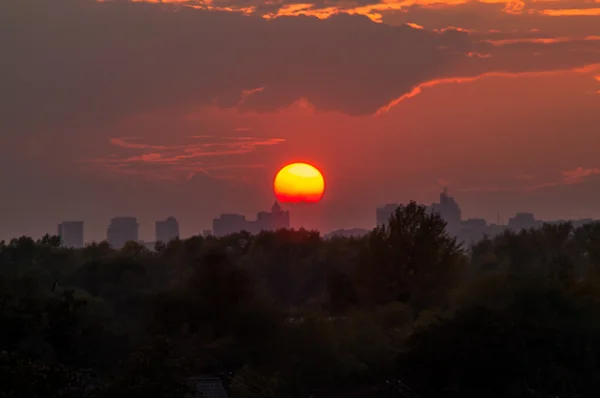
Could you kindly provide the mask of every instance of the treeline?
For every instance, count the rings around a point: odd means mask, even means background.
[[[217,374],[235,398],[278,397],[596,397],[600,386],[600,224],[589,224],[576,229],[566,223],[487,238],[470,247],[463,247],[446,234],[444,220],[413,202],[397,209],[386,226],[376,228],[365,237],[322,239],[317,231],[284,230],[253,235],[242,233],[220,238],[196,236],[159,245],[153,252],[132,241],[121,250],[113,250],[103,242],[78,250],[62,248],[57,237],[47,236],[37,241],[24,237],[0,243],[0,397],[129,397],[136,398],[183,397],[186,393],[186,377]]]

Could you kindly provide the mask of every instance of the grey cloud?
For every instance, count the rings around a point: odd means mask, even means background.
[[[501,47],[474,42],[474,38],[463,32],[449,30],[442,33],[375,23],[363,16],[339,15],[323,20],[310,17],[282,17],[271,21],[238,13],[207,11],[184,7],[116,1],[100,3],[89,0],[19,0],[0,3],[0,45],[3,61],[0,65],[0,130],[16,133],[46,132],[66,128],[82,128],[110,124],[127,115],[162,109],[178,109],[210,103],[222,106],[240,106],[244,109],[271,110],[290,104],[299,97],[307,97],[318,109],[339,111],[351,114],[370,114],[424,81],[438,78],[508,69],[517,71],[579,66],[598,61],[598,54],[593,52],[564,56],[566,47],[542,47],[549,51],[543,56],[533,57],[531,48]],[[472,51],[494,54],[492,58],[466,57]],[[243,98],[243,91],[263,89]]]
[[[339,16],[323,21],[307,17],[282,18],[269,22],[261,18],[226,12],[210,12],[159,5],[122,2],[97,3],[90,1],[61,0],[57,1],[24,0],[0,4],[0,29],[4,61],[0,67],[1,91],[0,106],[3,111],[0,128],[24,132],[42,128],[95,125],[109,123],[127,114],[161,108],[176,108],[216,101],[229,107],[239,102],[241,91],[265,86],[265,91],[249,102],[256,108],[269,109],[287,104],[302,96],[308,97],[319,107],[361,114],[376,109],[378,105],[422,80],[435,77],[457,55],[435,48],[450,35],[437,35],[408,28],[378,25],[361,16]],[[458,36],[450,39],[451,44],[465,46],[466,37]]]

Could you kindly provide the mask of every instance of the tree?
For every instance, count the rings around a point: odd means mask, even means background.
[[[453,237],[449,236],[445,229],[446,223],[439,214],[427,211],[426,207],[411,202],[407,205],[399,207],[392,215],[387,225],[379,226],[369,234],[366,247],[362,254],[357,274],[357,278],[361,299],[367,303],[380,305],[397,301],[406,302],[420,309],[438,303],[443,299],[456,280],[461,267],[466,261],[462,248]]]

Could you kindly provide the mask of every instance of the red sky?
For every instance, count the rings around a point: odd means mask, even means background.
[[[293,161],[308,161],[320,168],[326,178],[326,194],[318,206],[291,207],[293,225],[323,229],[373,226],[376,205],[412,200],[431,203],[445,184],[458,200],[465,217],[508,218],[518,211],[532,211],[541,219],[600,217],[600,13],[600,2],[576,0],[512,2],[332,1],[313,3],[239,1],[144,2],[73,0],[21,0],[0,3],[0,34],[5,62],[0,65],[0,174],[5,186],[0,201],[0,238],[54,232],[60,220],[86,220],[86,239],[102,239],[111,216],[134,215],[141,223],[141,239],[152,240],[154,221],[173,215],[178,218],[184,237],[210,227],[212,218],[222,212],[238,212],[251,216],[273,204],[272,179],[280,166]]]

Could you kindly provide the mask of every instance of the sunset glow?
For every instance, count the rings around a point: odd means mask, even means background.
[[[320,171],[313,166],[305,163],[294,163],[286,166],[281,169],[276,176],[274,182],[274,190],[278,200],[285,203],[318,202],[322,197],[324,190],[324,179]]]

